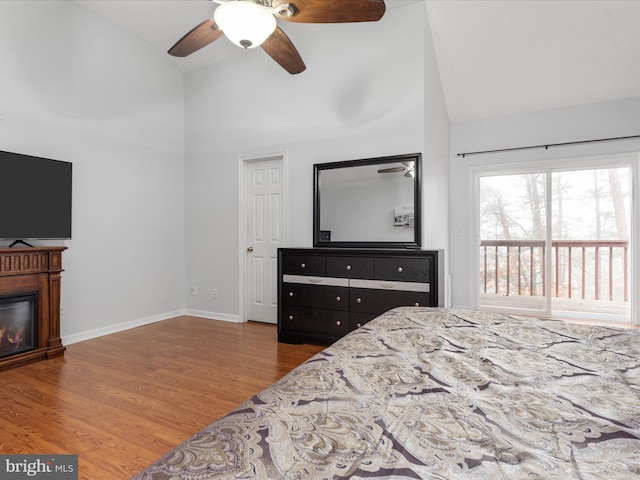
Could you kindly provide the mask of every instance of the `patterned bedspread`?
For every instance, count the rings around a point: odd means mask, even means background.
[[[199,479],[304,479],[347,478],[512,480],[517,479],[640,479],[640,331],[595,327],[474,312],[423,308],[399,308],[387,313],[333,344],[239,407],[171,451],[132,479],[176,480]]]

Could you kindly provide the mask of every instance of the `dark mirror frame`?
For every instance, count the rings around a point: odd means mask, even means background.
[[[421,249],[421,203],[422,191],[421,172],[422,168],[421,153],[399,155],[355,160],[314,164],[313,221],[313,247],[345,248],[373,248],[396,249]],[[403,242],[369,241],[365,239],[357,241],[340,241],[322,240],[320,231],[321,217],[321,173],[326,170],[356,167],[361,166],[394,163],[413,160],[414,164],[414,240],[409,242]]]

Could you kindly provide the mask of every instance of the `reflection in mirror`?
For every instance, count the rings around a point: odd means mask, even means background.
[[[407,155],[322,164],[315,164],[314,232],[314,246],[365,247],[419,247],[420,229],[419,220],[420,176],[420,154]]]

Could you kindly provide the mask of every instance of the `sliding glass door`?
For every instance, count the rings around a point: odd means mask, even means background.
[[[507,175],[489,175],[480,177],[479,188],[480,266],[480,306],[525,310],[546,311],[548,293],[546,277],[545,246],[547,234],[547,173],[523,173]]]
[[[514,311],[552,317],[567,317],[630,322],[630,294],[631,272],[630,229],[632,210],[632,170],[630,164],[590,168],[549,168],[509,173],[488,172],[478,175],[479,274],[478,304],[482,308],[503,311]]]

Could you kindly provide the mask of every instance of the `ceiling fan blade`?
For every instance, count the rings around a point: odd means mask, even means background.
[[[223,36],[223,31],[218,28],[213,19],[207,19],[195,27],[182,37],[168,52],[171,56],[185,57],[193,53]]]
[[[296,48],[288,37],[280,27],[276,27],[276,29],[273,33],[267,40],[263,42],[261,46],[266,53],[270,56],[280,65],[291,74],[295,74],[300,73],[306,69],[306,67],[301,57]]]
[[[392,168],[387,168],[378,170],[378,173],[388,173],[403,172],[407,169],[404,167],[390,167]]]
[[[274,0],[272,5],[277,8],[281,6],[289,5],[293,13],[289,16],[281,14],[277,15],[281,18],[288,21],[304,23],[338,23],[357,22],[378,21],[384,15],[386,8],[384,0]]]

